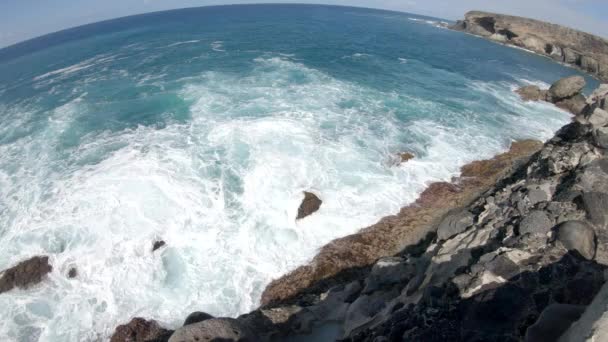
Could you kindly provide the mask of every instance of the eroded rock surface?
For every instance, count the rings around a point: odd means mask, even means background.
[[[19,288],[26,288],[41,282],[47,274],[52,271],[52,267],[49,263],[49,258],[46,256],[35,256],[16,265],[4,271],[0,275],[0,293],[1,293],[11,290],[16,287]]]

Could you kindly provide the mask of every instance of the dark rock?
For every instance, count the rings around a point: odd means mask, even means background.
[[[183,325],[184,326],[196,323],[202,322],[209,319],[215,318],[211,315],[203,312],[194,312],[189,315],[188,316],[184,322]]]
[[[548,233],[551,229],[553,225],[547,214],[543,211],[537,210],[530,212],[527,216],[523,218],[520,224],[519,231],[522,235],[527,233],[534,234],[544,234]]]
[[[549,95],[553,102],[557,102],[563,99],[574,97],[576,95],[581,93],[586,84],[585,79],[580,76],[573,76],[565,78],[559,80],[552,85],[549,90]]]
[[[77,269],[75,267],[71,267],[73,268],[70,268],[68,272],[68,276],[69,278],[73,278],[77,277],[78,273]]]
[[[578,122],[574,122],[564,126],[556,133],[556,137],[558,137],[563,140],[568,142],[576,140],[581,138],[589,132],[589,128],[585,125]]]
[[[158,240],[153,243],[152,253],[153,252],[161,248],[166,245],[166,242],[162,240]]]
[[[405,262],[402,258],[393,257],[391,258],[384,258],[379,260],[373,267],[369,275],[365,281],[366,285],[362,293],[369,293],[390,285],[401,283],[405,283],[410,279],[411,279],[415,272],[415,265]]]
[[[593,132],[594,142],[595,146],[605,149],[608,149],[608,127],[602,127],[595,129]]]
[[[569,221],[561,224],[557,230],[557,239],[563,244],[566,249],[578,251],[583,257],[590,260],[594,258],[596,246],[594,229],[586,223],[581,221]]]
[[[608,194],[600,192],[588,192],[583,194],[583,203],[586,211],[591,222],[601,229],[605,229],[608,228]]]
[[[547,96],[547,91],[545,90],[541,90],[538,86],[532,85],[528,85],[530,86],[525,86],[518,89],[516,91],[524,101],[537,101],[546,100]]]
[[[238,320],[230,318],[215,318],[188,325],[178,329],[170,337],[169,342],[184,342],[207,341],[242,342],[257,341],[258,339],[250,330],[250,329]]]
[[[300,206],[298,210],[297,220],[304,218],[318,211],[322,203],[322,201],[315,194],[308,192],[304,192],[305,197]]]
[[[149,321],[142,318],[134,318],[127,324],[118,326],[115,331],[110,340],[110,342],[167,342],[173,331],[162,328],[156,321],[151,320]]]
[[[458,212],[449,214],[443,219],[438,228],[437,234],[438,240],[446,240],[453,236],[458,234],[464,231],[474,223],[474,215],[467,210],[463,210]]]
[[[405,153],[401,153],[398,155],[399,159],[399,164],[401,164],[409,161],[410,160],[415,158],[415,156],[413,153],[407,152],[403,152]]]
[[[16,287],[21,288],[26,288],[31,285],[39,283],[43,280],[44,276],[52,271],[52,266],[49,264],[47,256],[35,256],[25,261],[21,262],[15,266],[2,272],[0,279],[0,293],[8,291]]]
[[[562,304],[551,304],[541,314],[537,322],[528,329],[525,336],[525,342],[556,342],[562,334],[569,328],[571,324],[579,319],[585,310],[585,306]]]

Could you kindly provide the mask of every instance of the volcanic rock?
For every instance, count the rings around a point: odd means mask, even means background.
[[[114,333],[111,337],[110,342],[167,342],[173,331],[162,328],[156,321],[151,320],[149,321],[142,318],[133,318],[128,324],[120,325],[116,328]]]
[[[305,197],[300,206],[298,210],[298,214],[296,219],[299,220],[308,216],[314,213],[319,210],[323,200],[320,199],[314,194],[310,192],[304,192]]]
[[[6,292],[16,287],[21,288],[26,288],[31,285],[37,284],[43,280],[44,276],[52,271],[52,266],[48,263],[49,257],[47,256],[35,256],[25,261],[21,262],[15,266],[2,272],[0,279],[0,293]]]

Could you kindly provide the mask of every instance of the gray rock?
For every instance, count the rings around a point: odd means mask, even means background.
[[[600,108],[595,108],[592,113],[591,113],[587,119],[588,123],[592,125],[594,126],[592,127],[603,127],[607,125],[608,125],[608,112]]]
[[[439,240],[446,240],[453,236],[458,234],[464,231],[474,223],[474,215],[466,210],[464,210],[459,212],[450,214],[443,219],[438,228],[437,234]]]
[[[218,318],[216,319],[211,319],[185,326],[176,330],[170,338],[168,342],[184,342],[207,341],[219,340],[228,342],[229,341],[237,341],[241,342],[258,340],[249,329],[237,320],[229,318]]]
[[[590,260],[594,257],[596,248],[595,237],[595,233],[592,227],[583,221],[569,221],[561,224],[557,230],[557,238],[567,250],[577,250],[583,257]]]
[[[534,210],[529,213],[526,217],[524,217],[520,224],[519,230],[521,235],[526,234],[545,234],[549,232],[553,225],[552,221],[550,219],[547,214],[543,211],[538,210]]]
[[[388,302],[398,296],[399,292],[395,290],[384,292],[377,291],[370,295],[362,295],[353,302],[348,309],[344,322],[344,337],[348,336],[352,331],[371,321],[375,315],[385,308]]]
[[[553,101],[557,101],[568,98],[572,97],[578,94],[582,91],[586,84],[585,79],[580,76],[573,76],[561,79],[552,85],[549,90],[549,94]]]
[[[547,91],[545,90],[541,90],[538,86],[532,85],[528,85],[530,86],[525,86],[518,89],[516,91],[524,101],[536,101],[545,100],[547,96]]]
[[[211,315],[204,312],[193,312],[187,317],[183,324],[183,326],[201,322],[210,319],[215,318]]]
[[[366,285],[362,293],[370,293],[386,286],[408,281],[415,274],[415,266],[398,257],[387,257],[379,260],[373,267],[369,275],[365,281]]]
[[[589,220],[599,228],[604,229],[608,228],[608,194],[601,192],[588,192],[583,194],[583,202],[584,206],[589,218]]]
[[[534,325],[530,326],[526,332],[525,338],[524,342],[555,342],[569,327],[572,323],[579,319],[585,310],[585,306],[562,304],[551,304],[542,312],[540,317]]]
[[[602,127],[595,129],[593,132],[594,142],[595,146],[606,149],[608,148],[608,127]]]
[[[587,106],[587,102],[585,96],[581,94],[574,95],[576,96],[565,99],[559,101],[555,103],[555,105],[570,112],[575,115],[582,114]]]
[[[563,335],[559,338],[558,342],[575,342],[608,341],[608,284],[605,284],[589,306],[588,306],[579,320],[573,323]]]
[[[575,189],[584,192],[601,192],[608,193],[608,158],[603,158],[590,163],[585,166],[581,172],[577,176],[575,187]]]

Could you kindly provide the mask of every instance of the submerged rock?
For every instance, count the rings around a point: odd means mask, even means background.
[[[35,256],[25,261],[21,262],[15,266],[4,271],[2,273],[0,280],[0,293],[8,291],[16,287],[21,288],[26,288],[31,285],[37,284],[43,280],[44,276],[52,271],[52,266],[48,263],[49,257],[47,256]]]
[[[73,267],[69,269],[68,274],[68,278],[76,278],[78,274],[77,268]]]
[[[525,86],[518,89],[516,91],[524,101],[537,101],[546,100],[547,96],[547,91],[545,90],[541,90],[538,86],[534,85],[528,85],[530,86]]]
[[[149,321],[142,318],[133,318],[130,322],[124,325],[121,325],[116,328],[114,333],[111,337],[110,342],[167,342],[173,331],[162,328],[156,321],[152,320]]]
[[[402,152],[404,153],[399,153],[398,158],[399,156],[399,164],[405,163],[409,161],[410,160],[415,158],[415,156],[413,153],[407,152]]]
[[[298,214],[296,219],[299,220],[308,216],[314,213],[319,210],[323,200],[320,199],[314,194],[310,192],[304,192],[305,197],[300,206],[298,210]]]
[[[158,240],[160,241],[156,241],[153,243],[152,252],[153,252],[161,248],[166,245],[166,242],[162,240]]]

